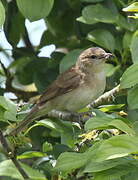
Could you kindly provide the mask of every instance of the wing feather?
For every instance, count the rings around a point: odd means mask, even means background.
[[[73,66],[74,67],[72,67],[68,70],[64,72],[60,75],[58,77],[46,90],[40,98],[38,102],[38,103],[40,106],[47,102],[48,101],[58,96],[62,96],[61,95],[69,92],[70,91],[71,91],[79,86],[83,81],[84,76],[83,73],[82,73]]]

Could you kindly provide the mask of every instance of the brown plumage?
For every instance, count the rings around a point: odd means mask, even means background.
[[[14,135],[16,134],[26,127],[29,123],[33,121],[33,120],[45,115],[50,111],[54,109],[59,110],[76,111],[84,107],[88,104],[94,100],[100,95],[102,94],[105,88],[106,80],[105,81],[104,66],[105,60],[111,57],[113,55],[109,53],[107,53],[102,49],[98,47],[93,47],[95,48],[91,48],[87,49],[81,53],[76,62],[76,64],[58,76],[56,80],[48,87],[26,118],[10,133],[10,135]]]

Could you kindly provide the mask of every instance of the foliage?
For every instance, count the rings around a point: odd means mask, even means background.
[[[108,0],[41,0],[12,0],[10,1],[0,0],[0,27],[3,27],[6,37],[12,48],[12,55],[8,57],[10,62],[9,66],[5,68],[1,62],[0,71],[0,127],[3,132],[7,132],[23,119],[27,112],[31,107],[32,97],[43,92],[50,83],[56,78],[59,73],[64,71],[74,63],[82,50],[94,46],[99,46],[114,54],[115,58],[108,63],[105,68],[107,75],[107,82],[106,91],[113,89],[116,85],[120,83],[121,90],[119,95],[112,101],[107,102],[107,103],[92,110],[95,116],[87,120],[82,127],[81,124],[55,119],[49,118],[34,122],[27,129],[24,134],[20,134],[16,137],[7,137],[8,142],[16,155],[22,166],[31,179],[40,179],[86,180],[90,179],[97,180],[131,180],[129,179],[137,180],[138,174],[138,162],[137,158],[138,146],[138,66],[138,23],[136,19],[129,19],[126,12],[138,12],[138,3],[131,0],[118,0],[114,1]],[[47,28],[43,34],[39,45],[34,47],[30,40],[25,24],[25,17],[31,21],[35,21],[44,18]],[[20,174],[4,152],[0,146],[0,179],[22,179]],[[38,55],[43,46],[54,44],[57,50],[52,53],[50,58],[40,57]],[[17,100],[10,100],[4,97],[6,92],[12,92],[17,96]],[[24,40],[25,47],[18,47],[17,45],[20,39]],[[7,55],[4,48],[0,47],[1,52]],[[87,112],[87,108],[82,110]]]

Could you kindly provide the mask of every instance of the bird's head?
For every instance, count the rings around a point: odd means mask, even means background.
[[[110,58],[114,56],[110,53],[106,53],[102,48],[96,47],[91,47],[93,48],[89,48],[83,51],[80,55],[78,59],[76,64],[81,68],[85,70],[93,68],[96,68],[97,70],[104,64],[106,60],[110,59]]]

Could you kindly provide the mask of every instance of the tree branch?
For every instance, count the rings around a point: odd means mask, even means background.
[[[122,92],[124,92],[124,90],[120,89],[120,84],[118,85],[114,88],[111,90],[107,92],[106,92],[93,102],[88,105],[87,107],[90,108],[94,108],[104,104],[110,101],[110,100],[114,100],[115,97]]]
[[[3,135],[2,131],[0,129],[0,140],[4,150],[5,150],[6,153],[9,158],[11,159],[15,166],[18,170],[19,172],[25,180],[28,179],[29,179],[29,177],[19,163],[14,155],[13,156],[12,150],[9,146],[4,136]]]

